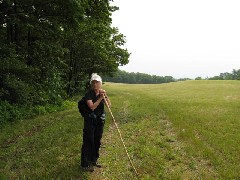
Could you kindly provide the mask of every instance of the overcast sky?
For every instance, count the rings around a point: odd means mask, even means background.
[[[119,68],[128,72],[139,72],[154,75],[164,76],[169,75],[175,78],[194,78],[199,76],[203,78],[216,76],[223,72],[232,72],[233,69],[240,69],[240,0],[116,0],[111,4],[117,6],[121,9],[113,13],[113,26],[118,27],[120,32],[126,36],[127,42],[125,46],[131,54],[129,64]]]

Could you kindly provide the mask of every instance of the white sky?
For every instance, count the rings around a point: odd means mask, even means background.
[[[216,76],[223,72],[232,72],[233,69],[240,69],[240,0],[115,0],[111,4],[120,7],[118,11],[114,12],[112,18],[114,27],[118,27],[120,32],[126,36],[127,42],[125,46],[131,54],[129,64],[119,68],[128,72],[139,72],[154,75],[164,76],[169,75],[175,78],[195,78],[199,76],[203,78]]]

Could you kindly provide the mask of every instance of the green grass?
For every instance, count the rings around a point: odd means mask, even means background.
[[[26,178],[43,178],[47,179],[52,178],[75,178],[84,177],[84,174],[79,167],[80,158],[79,156],[81,144],[82,121],[76,109],[65,110],[65,111],[43,116],[33,119],[26,120],[5,128],[1,133],[0,140],[1,143],[0,152],[1,169],[0,174],[7,179]]]
[[[107,91],[112,102],[112,111],[121,131],[130,155],[141,179],[239,179],[240,165],[239,166],[240,138],[239,130],[240,126],[240,81],[187,81],[156,85],[134,85],[107,83],[103,86]],[[83,172],[79,166],[80,160],[80,152],[82,141],[82,130],[83,122],[76,107],[64,111],[27,120],[21,121],[5,127],[0,131],[0,179],[32,178],[55,179],[133,179],[137,177],[131,167],[109,113],[107,115],[107,121],[103,138],[100,161],[105,168],[89,173]]]
[[[183,82],[155,85],[123,85],[113,84],[109,85],[109,91],[124,95],[116,107],[115,114],[118,114],[120,105],[126,106],[128,111],[127,116],[128,121],[133,123],[132,130],[136,129],[135,124],[143,123],[142,132],[148,132],[147,136],[143,133],[138,136],[144,135],[144,139],[148,140],[152,134],[157,133],[150,127],[146,127],[146,123],[149,121],[160,129],[162,126],[157,123],[165,119],[172,124],[172,130],[176,137],[176,144],[179,142],[183,144],[182,152],[174,151],[175,146],[171,148],[172,152],[165,148],[169,153],[175,155],[177,160],[178,158],[190,167],[189,171],[197,171],[192,173],[194,177],[213,178],[217,177],[222,179],[239,178],[240,167],[239,162],[240,158],[239,154],[240,150],[240,134],[238,133],[240,126],[240,81],[189,81]],[[150,145],[158,142],[159,136],[155,136]],[[172,175],[175,177],[181,177],[182,172]],[[171,142],[160,141],[160,143],[169,145]],[[144,146],[141,146],[138,152],[144,151]],[[165,167],[169,167],[162,164],[165,171],[169,171]],[[164,172],[168,178],[171,175],[167,172]],[[122,119],[121,113],[116,119]],[[137,145],[141,144],[139,142],[134,140]],[[151,173],[155,178],[158,175]],[[154,159],[158,156],[151,155]],[[124,116],[124,121],[127,121]],[[183,152],[184,156],[181,155]]]

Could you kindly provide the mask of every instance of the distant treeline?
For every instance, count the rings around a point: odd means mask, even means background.
[[[240,69],[236,70],[234,69],[233,68],[232,73],[227,72],[223,73],[219,73],[221,74],[219,76],[215,76],[207,79],[212,80],[240,80]]]
[[[175,79],[171,76],[159,76],[142,73],[137,72],[137,73],[132,72],[128,72],[121,70],[117,69],[119,70],[112,76],[103,76],[104,81],[111,82],[120,83],[139,84],[158,84],[172,82],[180,81],[193,80],[189,78],[185,78]],[[233,69],[232,73],[227,72],[223,73],[222,74],[221,72],[219,76],[209,77],[211,78],[206,78],[206,80],[240,80],[240,69],[238,70]],[[195,80],[201,80],[204,78],[200,77],[196,77]]]
[[[208,78],[196,77],[195,80],[203,80],[201,79],[210,80],[240,80],[240,69],[238,70],[234,69],[233,68],[232,73],[227,72],[221,73],[220,72],[219,76],[216,76]]]
[[[159,84],[164,83],[173,82],[176,80],[171,76],[161,76],[151,75],[143,73],[139,73],[139,72],[136,73],[132,72],[130,73],[125,71],[119,70],[111,77],[107,76],[104,76],[104,81],[119,83],[139,84]]]

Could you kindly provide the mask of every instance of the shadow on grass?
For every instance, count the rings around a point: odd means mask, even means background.
[[[87,172],[83,170],[79,164],[74,164],[71,166],[68,165],[57,168],[56,170],[51,172],[47,175],[46,174],[45,178],[60,179],[71,179],[88,180],[90,177],[90,172]],[[38,178],[43,178],[43,176],[41,176]]]

